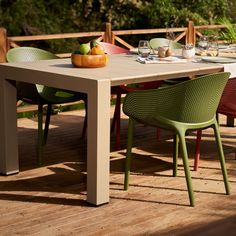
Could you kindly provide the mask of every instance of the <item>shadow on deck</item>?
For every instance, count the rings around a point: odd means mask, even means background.
[[[195,208],[189,207],[188,197],[182,164],[180,160],[178,177],[172,177],[172,137],[170,133],[162,132],[160,141],[156,141],[156,133],[153,128],[137,125],[134,142],[134,156],[129,191],[123,191],[123,175],[126,140],[127,118],[123,115],[121,132],[122,150],[114,151],[115,134],[111,134],[110,179],[110,203],[99,207],[93,207],[86,203],[86,141],[80,138],[84,115],[84,111],[72,111],[62,113],[52,117],[48,140],[44,154],[44,164],[41,168],[37,166],[35,149],[37,125],[37,119],[18,119],[20,167],[20,173],[12,176],[0,176],[0,209],[1,221],[0,225],[1,235],[139,235],[222,235],[227,232],[227,235],[235,235],[236,229],[236,162],[234,154],[235,150],[236,130],[222,125],[221,130],[229,178],[232,192],[230,196],[225,196],[223,183],[215,145],[211,129],[205,130],[203,136],[200,165],[198,172],[191,171],[196,200]],[[195,135],[193,131],[187,138],[190,163],[192,170],[195,142]],[[225,118],[221,116],[221,124],[225,124]]]

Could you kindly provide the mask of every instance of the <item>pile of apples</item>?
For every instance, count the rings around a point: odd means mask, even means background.
[[[105,54],[104,48],[98,43],[94,40],[93,40],[88,44],[83,43],[79,45],[78,50],[74,51],[74,54],[87,55],[101,55]]]

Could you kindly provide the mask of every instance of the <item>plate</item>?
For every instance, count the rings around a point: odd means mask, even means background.
[[[231,57],[214,57],[211,56],[207,57],[202,57],[202,60],[207,62],[218,63],[236,63],[236,56],[235,58]]]
[[[228,49],[229,47],[229,45],[219,45],[219,49]]]

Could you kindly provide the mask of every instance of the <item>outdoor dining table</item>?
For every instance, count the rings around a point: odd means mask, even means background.
[[[70,59],[64,59],[46,60],[34,62],[16,63],[6,63],[0,64],[0,173],[6,175],[19,173],[17,132],[16,99],[16,91],[15,82],[19,81],[43,85],[75,91],[88,93],[88,121],[87,152],[87,201],[94,205],[100,205],[109,202],[109,168],[110,146],[110,94],[111,86],[134,83],[177,78],[190,76],[188,77],[222,71],[225,67],[221,64],[187,61],[182,63],[143,64],[136,61],[137,55],[121,54],[110,56],[108,65],[101,68],[74,68],[71,63]]]

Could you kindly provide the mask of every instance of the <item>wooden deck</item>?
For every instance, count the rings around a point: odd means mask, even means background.
[[[203,136],[200,167],[197,172],[192,171],[193,185],[195,192],[196,204],[194,208],[189,206],[188,196],[184,176],[182,163],[180,162],[178,177],[172,177],[172,142],[170,134],[162,132],[161,140],[157,141],[155,137],[155,129],[138,124],[135,138],[134,159],[129,191],[123,191],[123,171],[125,152],[127,117],[122,118],[122,150],[114,151],[114,134],[111,135],[111,146],[110,203],[99,207],[92,207],[86,203],[86,141],[80,139],[80,135],[84,114],[83,110],[62,113],[52,117],[48,141],[44,155],[44,166],[39,168],[36,164],[35,145],[37,124],[36,119],[18,119],[19,134],[20,174],[0,177],[0,235],[107,235],[214,235],[236,235],[236,163],[234,152],[236,137],[236,129],[221,125],[221,129],[232,195],[228,196],[224,194],[224,187],[211,129],[205,130]],[[189,133],[188,142],[191,167],[193,164],[195,133]],[[220,124],[225,124],[225,119],[222,115]]]

